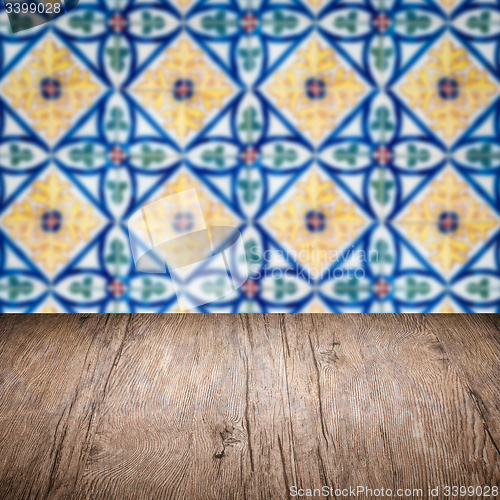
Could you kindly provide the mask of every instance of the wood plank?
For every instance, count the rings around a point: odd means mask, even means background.
[[[417,488],[448,484],[498,484],[500,477],[499,469],[500,457],[482,423],[482,419],[458,377],[457,370],[444,356],[432,333],[425,326],[424,315],[339,315],[332,319],[331,315],[297,316],[289,315],[286,323],[296,323],[297,338],[303,332],[308,332],[319,373],[319,383],[325,434],[335,457],[333,462],[323,461],[327,466],[327,473],[334,485],[363,484],[373,488],[384,486],[395,490],[399,487]],[[296,353],[307,352],[307,341],[300,343],[290,350]]]
[[[238,316],[158,315],[143,315],[131,326],[132,334],[124,350],[111,384],[107,400],[107,410],[96,435],[83,480],[80,498],[160,498],[164,499],[197,498],[215,499],[226,498],[243,498],[244,492],[236,486],[243,481],[250,462],[247,444],[245,414],[246,371],[239,347],[242,330],[236,326]],[[208,482],[209,478],[214,480],[213,486]]]
[[[500,447],[500,323],[498,315],[466,314],[449,316],[445,315],[432,314],[427,316],[429,330],[433,332],[442,346],[444,355],[454,364],[466,390],[476,407],[484,422],[485,427],[498,452]]]
[[[0,498],[161,499],[289,499],[290,487],[307,488],[363,486],[373,488],[425,488],[443,484],[488,485],[500,484],[500,456],[495,442],[499,427],[498,389],[500,356],[498,330],[491,318],[482,316],[366,315],[145,315],[78,316],[6,318],[0,320]]]
[[[9,500],[21,498],[70,498],[78,484],[90,450],[114,364],[118,361],[129,317],[125,315],[108,316],[54,315],[2,315],[0,334],[0,498]]]
[[[115,375],[120,378],[120,391],[112,397],[114,411],[108,423],[98,430],[95,443],[99,451],[89,462],[80,498],[183,498],[289,498],[289,487],[312,488],[364,485],[371,488],[418,488],[448,484],[497,484],[499,480],[499,456],[478,411],[432,331],[427,330],[422,316],[241,315],[237,316],[188,317],[180,328],[168,318],[149,319],[146,337],[124,355]],[[135,387],[146,372],[148,385],[135,393],[132,408],[141,407],[140,419],[123,409],[126,387]],[[126,436],[114,429],[133,430],[135,447],[127,447]],[[154,426],[148,413],[152,401],[160,401],[158,410],[154,404]],[[233,411],[232,420],[225,416]]]

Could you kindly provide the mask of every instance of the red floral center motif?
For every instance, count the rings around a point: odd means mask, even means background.
[[[380,14],[375,17],[373,24],[378,31],[386,31],[389,29],[391,22],[389,17],[385,14]]]
[[[174,218],[174,227],[177,232],[185,232],[191,230],[193,226],[193,218],[191,214],[187,213],[178,213]]]
[[[41,91],[43,97],[48,100],[54,100],[59,98],[61,94],[61,85],[59,81],[50,77],[48,77],[43,79],[40,83]]]
[[[383,165],[388,164],[391,158],[391,154],[389,149],[383,146],[380,146],[375,150],[374,157],[378,164],[381,164]]]
[[[379,279],[375,284],[374,290],[377,297],[381,298],[385,297],[389,294],[390,290],[390,286],[388,282],[382,279]]]
[[[246,296],[250,297],[254,297],[258,292],[258,286],[256,282],[254,281],[246,281],[242,288]]]
[[[326,224],[325,219],[325,215],[320,212],[312,210],[306,214],[306,224],[309,231],[314,232],[319,232],[324,230]]]
[[[46,232],[56,232],[60,229],[62,222],[62,216],[60,212],[56,210],[52,210],[43,214],[42,219],[42,229]]]
[[[119,297],[121,296],[125,293],[126,287],[124,283],[119,280],[115,280],[110,283],[109,288],[110,293],[115,297]]]
[[[110,153],[110,157],[111,161],[115,164],[120,164],[126,159],[126,155],[123,149],[117,146],[116,146],[111,149]]]
[[[242,21],[242,27],[244,31],[248,32],[252,32],[256,30],[258,26],[258,21],[257,17],[253,14],[252,13],[248,13],[243,16]]]
[[[445,77],[441,79],[438,83],[439,94],[441,98],[447,100],[454,99],[458,96],[459,92],[459,86],[457,81],[453,79]]]
[[[110,22],[110,26],[115,32],[119,32],[124,30],[126,26],[126,22],[123,16],[119,14],[113,14],[111,17]]]
[[[258,157],[258,153],[256,149],[252,147],[249,147],[245,149],[245,150],[242,154],[242,161],[246,164],[252,164],[256,162]]]
[[[438,223],[438,227],[441,232],[447,234],[456,231],[458,227],[459,223],[459,219],[458,215],[454,212],[443,212],[439,217]]]
[[[193,95],[194,91],[194,85],[192,81],[188,79],[180,79],[175,82],[174,87],[174,91],[173,91],[175,99],[179,101],[189,100]]]
[[[315,78],[309,78],[306,83],[306,90],[307,96],[311,99],[321,99],[325,96],[326,92],[324,83],[321,79]]]

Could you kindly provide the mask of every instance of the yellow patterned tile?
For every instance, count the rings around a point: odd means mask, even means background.
[[[177,139],[184,139],[192,132],[199,131],[206,122],[209,116],[221,108],[234,91],[233,87],[222,72],[213,68],[208,62],[206,56],[193,43],[186,39],[182,39],[176,44],[165,51],[164,55],[155,67],[146,71],[133,90],[144,107],[154,111],[161,121],[166,130],[172,133]]]
[[[275,206],[267,219],[267,223],[277,241],[284,244],[297,254],[298,259],[301,264],[315,270],[326,269],[333,262],[338,260],[338,252],[355,240],[359,235],[366,224],[366,220],[354,203],[347,199],[340,191],[333,181],[322,177],[318,171],[307,174],[291,189],[289,195],[280,203]]]
[[[277,107],[289,114],[291,119],[301,131],[313,141],[317,141],[325,137],[338,123],[340,117],[360,102],[361,98],[366,91],[366,87],[352,69],[345,66],[332,48],[322,46],[318,40],[312,40],[296,52],[289,63],[280,71],[275,74],[267,87],[267,92]]]
[[[464,48],[446,39],[429,52],[428,56],[423,61],[419,68],[408,73],[400,86],[401,93],[411,108],[419,111],[426,119],[431,129],[446,140],[454,139],[471,124],[472,119],[481,111],[485,109],[497,93],[499,88],[486,71],[478,66],[472,59]]]
[[[89,107],[93,103],[100,92],[101,87],[89,71],[80,67],[68,49],[49,39],[42,44],[32,50],[26,61],[21,64],[19,69],[12,72],[6,82],[2,87],[2,92],[6,97],[8,102],[16,111],[24,113],[35,129],[46,139],[51,141],[60,137],[62,133],[69,129],[78,114]]]
[[[52,273],[59,269],[74,256],[78,246],[88,241],[96,234],[101,222],[99,217],[93,206],[80,200],[73,186],[67,182],[54,170],[34,182],[28,191],[23,194],[7,211],[1,222],[9,237],[21,244],[26,248],[30,256],[45,272]]]
[[[448,170],[426,188],[422,195],[405,209],[397,221],[408,240],[420,244],[427,258],[443,271],[450,271],[467,261],[479,243],[484,243],[499,225],[499,219],[488,205],[478,200],[471,187],[460,179],[453,171]]]

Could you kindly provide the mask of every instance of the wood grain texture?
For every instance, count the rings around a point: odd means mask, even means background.
[[[372,488],[423,488],[427,499],[427,488],[439,485],[500,485],[500,332],[496,316],[476,315],[113,315],[1,316],[0,321],[0,499],[227,499],[290,499],[290,488],[347,488],[360,485]]]

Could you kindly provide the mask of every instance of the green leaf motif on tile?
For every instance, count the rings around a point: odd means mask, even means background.
[[[273,27],[274,33],[278,35],[287,29],[291,30],[295,29],[298,25],[298,19],[294,16],[291,15],[287,16],[280,11],[274,11],[273,18]]]
[[[149,11],[144,11],[142,14],[142,32],[145,36],[151,34],[153,30],[158,30],[162,29],[165,25],[164,19],[160,16],[153,16]]]
[[[490,28],[490,12],[483,12],[478,16],[472,16],[468,18],[466,23],[467,27],[472,30],[476,29],[485,34],[489,32]]]
[[[120,264],[118,263],[124,264],[128,263],[128,259],[124,252],[125,246],[119,239],[115,239],[110,243],[111,253],[107,255],[106,260],[107,263]]]
[[[202,156],[202,160],[208,163],[214,162],[217,167],[221,168],[225,166],[224,146],[218,146],[213,150],[207,150],[203,151]]]
[[[260,131],[262,127],[260,123],[257,120],[257,110],[253,107],[248,107],[243,113],[243,121],[239,126],[239,130],[248,132],[255,131]]]
[[[92,32],[92,28],[94,21],[94,11],[86,11],[80,16],[78,15],[74,15],[70,18],[69,23],[70,26],[75,29],[80,29],[87,34]]]
[[[94,153],[93,144],[85,144],[81,149],[77,148],[70,149],[69,156],[72,161],[76,163],[83,162],[86,167],[93,167],[94,163]]]
[[[154,295],[160,295],[164,293],[166,289],[165,285],[160,282],[153,283],[152,279],[148,278],[145,278],[142,280],[141,297],[144,300],[148,300]]]
[[[227,23],[224,11],[219,11],[213,16],[206,15],[202,18],[201,23],[202,28],[208,31],[214,30],[217,34],[222,36],[226,35],[228,23]]]
[[[359,294],[359,280],[354,277],[344,281],[340,281],[336,283],[333,288],[335,293],[339,295],[346,295],[350,300],[354,301],[358,300]]]
[[[379,106],[375,112],[376,119],[371,125],[371,130],[375,130],[375,131],[379,130],[383,132],[390,131],[394,131],[394,125],[390,119],[390,113],[389,109],[385,106]]]
[[[11,144],[9,149],[9,153],[12,166],[18,166],[22,162],[27,162],[33,160],[33,154],[31,150],[26,148],[21,149],[18,144]]]
[[[128,126],[124,119],[124,114],[123,110],[115,106],[110,111],[111,118],[106,124],[106,129],[116,131],[123,130],[127,130]]]
[[[384,206],[389,200],[389,192],[394,186],[394,182],[386,180],[375,180],[370,183],[371,187],[375,189],[375,199]]]
[[[358,148],[358,144],[351,144],[348,148],[344,149],[340,148],[335,151],[333,155],[334,159],[339,162],[346,162],[352,166],[356,164],[359,151]]]
[[[33,27],[33,21],[32,17],[12,11],[9,15],[9,21],[8,32],[13,33],[12,28],[18,31],[28,29]]]
[[[110,64],[111,68],[118,72],[120,72],[124,69],[125,65],[125,59],[129,54],[130,50],[126,48],[114,47],[110,47],[106,49],[106,53],[110,58]]]
[[[376,242],[375,247],[377,254],[377,258],[375,262],[389,263],[393,263],[393,258],[389,252],[389,246],[387,242],[381,239]],[[370,257],[370,261],[373,262]]]
[[[408,277],[406,281],[406,296],[408,300],[412,300],[418,295],[427,295],[430,291],[430,286],[427,282],[423,281],[419,282],[413,277]]]
[[[256,181],[240,180],[238,183],[238,187],[244,191],[244,194],[243,198],[246,203],[252,203],[256,198],[255,191],[259,189],[260,185],[260,181]]]
[[[478,294],[481,298],[485,299],[489,297],[490,289],[489,281],[486,277],[477,282],[472,282],[467,285],[466,289],[468,293],[473,294]]]
[[[292,149],[285,150],[284,146],[280,144],[276,144],[274,150],[274,154],[273,158],[275,167],[280,167],[286,162],[292,163],[296,161],[298,157],[298,155],[296,151]]]
[[[244,245],[245,249],[246,262],[251,265],[252,264],[256,264],[260,263],[262,259],[261,255],[256,251],[260,249],[254,239],[249,239]],[[242,260],[245,260],[245,258],[242,257]]]
[[[106,184],[107,188],[111,190],[112,194],[111,198],[113,202],[117,203],[121,203],[123,200],[123,192],[127,189],[128,185],[126,182],[110,181],[109,180]]]
[[[218,296],[222,296],[225,292],[227,287],[226,286],[227,279],[220,277],[215,282],[210,281],[204,282],[201,286],[203,293],[212,293]]]
[[[280,277],[282,278],[275,279],[275,283],[274,296],[275,300],[280,300],[286,296],[284,295],[292,295],[296,293],[297,287],[296,283],[292,282],[285,283],[284,278]]]
[[[344,29],[350,33],[356,33],[357,29],[357,12],[351,11],[345,16],[340,16],[335,19],[334,24],[335,27],[341,30]]]
[[[419,162],[426,163],[430,158],[430,152],[426,149],[422,149],[418,150],[417,146],[410,144],[407,148],[407,163],[408,167],[412,168],[416,166]]]
[[[13,300],[17,299],[21,295],[28,295],[32,292],[34,288],[32,283],[28,281],[21,281],[15,276],[10,276],[8,280],[8,284],[0,287],[0,289],[6,289],[8,293],[9,300]]]
[[[492,161],[495,157],[499,159],[500,155],[493,155],[490,144],[485,144],[479,149],[472,148],[468,150],[466,154],[466,158],[469,162],[474,163],[480,163],[483,168],[490,168],[492,165]]]
[[[90,298],[92,295],[92,277],[85,277],[82,282],[75,281],[70,285],[69,289],[72,294],[81,294],[85,298]]]
[[[241,48],[238,50],[238,54],[243,60],[243,68],[247,71],[252,71],[256,66],[256,60],[260,53],[260,49],[256,48],[247,49]]]
[[[140,159],[141,157],[142,167],[147,168],[153,163],[160,163],[165,160],[166,156],[163,150],[159,149],[153,150],[148,144],[142,145]]]
[[[382,71],[387,69],[389,65],[389,59],[393,54],[393,49],[391,48],[375,47],[371,49],[370,53],[374,56],[375,60],[375,66],[377,69]]]
[[[412,11],[407,11],[405,21],[406,33],[410,35],[414,34],[419,30],[427,30],[431,25],[431,20],[429,16],[423,15],[419,16],[416,12]]]

